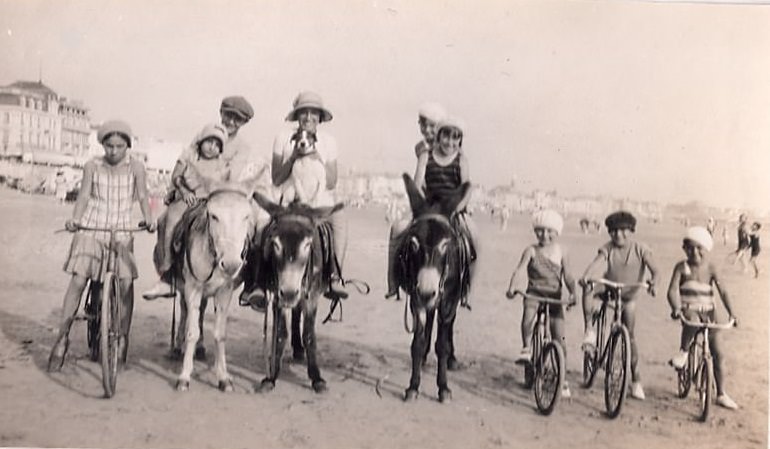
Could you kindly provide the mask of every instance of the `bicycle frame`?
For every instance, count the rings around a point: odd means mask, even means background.
[[[600,284],[606,287],[606,297],[602,299],[601,307],[593,319],[593,323],[597,326],[597,344],[593,352],[585,352],[584,357],[584,387],[590,387],[599,366],[603,366],[605,371],[605,385],[604,392],[607,415],[611,418],[617,417],[625,399],[631,365],[630,366],[631,350],[630,334],[622,319],[623,306],[622,297],[623,289],[648,286],[648,283],[623,284],[605,279],[592,279],[587,281],[588,285]],[[608,330],[606,325],[607,311],[608,306],[613,308],[613,316]],[[618,361],[614,360],[619,357]]]
[[[538,412],[547,415],[551,413],[559,400],[562,386],[566,372],[565,359],[563,350],[559,343],[553,341],[550,328],[550,305],[568,305],[560,299],[546,298],[517,291],[514,293],[520,295],[524,298],[538,301],[538,306],[532,336],[532,354],[529,364],[525,368],[525,384],[530,386],[534,383],[534,389]],[[543,384],[549,384],[551,392],[544,391]],[[548,366],[549,361],[553,366]]]
[[[690,370],[690,382],[694,383],[696,391],[698,391],[701,402],[701,412],[699,419],[704,422],[707,419],[709,412],[712,393],[716,387],[713,369],[713,358],[711,350],[710,337],[710,329],[729,329],[735,326],[735,320],[731,319],[726,323],[717,323],[709,321],[704,322],[687,320],[684,316],[680,316],[680,320],[683,325],[695,328],[696,332],[693,336],[692,340],[688,349],[688,353],[693,353],[700,346],[700,359],[696,366],[691,366],[689,354],[688,357],[688,365],[684,369]],[[706,376],[705,386],[703,380],[703,376]]]

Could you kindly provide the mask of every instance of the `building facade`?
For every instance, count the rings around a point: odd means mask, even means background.
[[[90,118],[86,107],[79,102],[62,97],[41,82],[19,81],[6,86],[0,86],[0,157],[23,157],[35,159],[42,157],[61,156],[82,157],[87,156],[89,149]]]

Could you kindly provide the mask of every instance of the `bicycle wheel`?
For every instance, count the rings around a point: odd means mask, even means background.
[[[112,273],[107,273],[103,284],[100,317],[100,345],[102,373],[102,381],[106,398],[110,398],[114,395],[116,387],[118,362],[119,358],[120,324],[119,281]]]
[[[595,316],[592,321],[592,325],[597,334],[597,343],[593,350],[583,352],[583,373],[582,388],[590,388],[593,384],[600,361],[600,352],[604,346],[605,335],[605,331],[604,327],[605,323],[605,315],[603,307]]]
[[[627,329],[623,326],[613,329],[608,342],[609,348],[605,377],[605,402],[607,415],[611,418],[615,418],[619,414],[627,393],[628,381],[628,377],[630,370],[630,337]]]
[[[689,348],[685,366],[680,369],[677,369],[677,392],[679,398],[686,398],[688,395],[691,387],[695,380],[695,374],[700,362],[700,347],[694,338]]]
[[[89,285],[85,292],[86,297],[84,305],[84,310],[87,320],[87,342],[89,350],[89,356],[91,361],[96,362],[99,360],[100,345],[99,346],[100,324],[100,310],[99,283],[93,281],[89,281]]]
[[[698,388],[700,405],[700,412],[699,421],[704,422],[707,420],[710,409],[711,402],[713,369],[712,360],[704,358],[701,362],[700,369],[700,376]]]
[[[535,364],[539,363],[538,361],[542,353],[542,341],[541,328],[539,324],[536,324],[531,339],[531,345],[532,355],[529,361],[524,364],[524,386],[527,390],[533,388],[536,378],[536,369]]]
[[[534,390],[537,407],[539,412],[544,415],[550,415],[561,397],[561,389],[565,379],[565,359],[562,347],[553,342],[548,342],[544,347],[539,358],[536,362]]]

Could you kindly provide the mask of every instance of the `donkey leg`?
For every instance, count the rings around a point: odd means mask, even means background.
[[[206,351],[204,343],[204,333],[203,328],[205,313],[208,303],[208,297],[203,297],[200,304],[199,311],[198,319],[199,337],[196,343],[194,358],[195,360],[204,361],[206,360]]]
[[[452,396],[451,390],[448,386],[447,377],[448,360],[451,353],[451,333],[456,315],[457,301],[453,305],[449,304],[439,310],[438,322],[437,343],[436,349],[438,357],[437,381],[439,401],[443,403],[451,400]]]
[[[315,330],[315,322],[317,310],[317,303],[312,306],[306,308],[303,315],[303,342],[305,347],[307,360],[307,371],[308,375],[311,380],[313,390],[317,393],[322,393],[327,390],[326,381],[321,377],[320,370],[317,363],[317,346]]]
[[[268,375],[261,381],[260,392],[268,392],[273,390],[281,368],[281,360],[285,345],[286,340],[288,337],[287,323],[282,309],[275,304],[271,307],[274,319],[273,324],[272,337],[274,343],[272,348],[271,361],[268,367]]]
[[[424,308],[417,309],[412,306],[412,312],[414,323],[414,330],[411,348],[412,369],[409,387],[405,390],[404,400],[408,402],[417,399],[419,393],[419,389],[422,363],[425,352],[426,343],[425,328],[427,314],[432,313],[432,310],[427,312]]]
[[[216,352],[214,368],[218,381],[218,388],[224,392],[233,392],[233,386],[232,380],[228,373],[226,359],[227,322],[229,307],[232,295],[232,289],[228,287],[222,287],[216,294],[214,298],[215,302],[215,316],[214,337],[216,345]]]
[[[190,380],[193,368],[193,355],[196,342],[199,336],[198,319],[200,300],[201,302],[201,291],[189,286],[185,286],[185,299],[187,303],[188,314],[186,323],[185,347],[182,368],[177,383],[176,387],[178,391],[188,391]]]
[[[291,316],[291,342],[294,361],[302,361],[305,357],[305,352],[302,340],[303,336],[300,330],[300,325],[302,317],[301,309],[293,309]]]
[[[424,354],[422,360],[422,365],[425,366],[430,350],[431,343],[432,337],[432,332],[434,323],[435,315],[435,311],[427,314],[426,318],[425,333],[425,347]]]
[[[185,337],[187,330],[188,307],[182,292],[183,291],[177,290],[177,298],[174,298],[175,302],[179,298],[180,308],[180,312],[179,321],[176,334],[176,338],[174,342],[174,346],[170,349],[170,358],[177,360],[182,360],[185,342]]]

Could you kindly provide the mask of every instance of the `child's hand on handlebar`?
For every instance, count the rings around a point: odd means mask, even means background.
[[[144,228],[149,232],[152,233],[156,232],[157,226],[156,222],[149,220],[143,220],[139,222],[139,227]]]
[[[677,320],[681,318],[682,314],[680,309],[672,309],[671,313],[670,315],[673,320]]]
[[[65,229],[70,232],[74,232],[78,230],[80,226],[80,223],[74,219],[69,219],[65,221]]]
[[[657,296],[656,295],[656,285],[654,281],[652,280],[648,280],[647,283],[648,285],[647,290],[649,294],[653,297]]]
[[[508,299],[513,299],[515,296],[515,291],[511,289],[508,289],[505,294]]]

